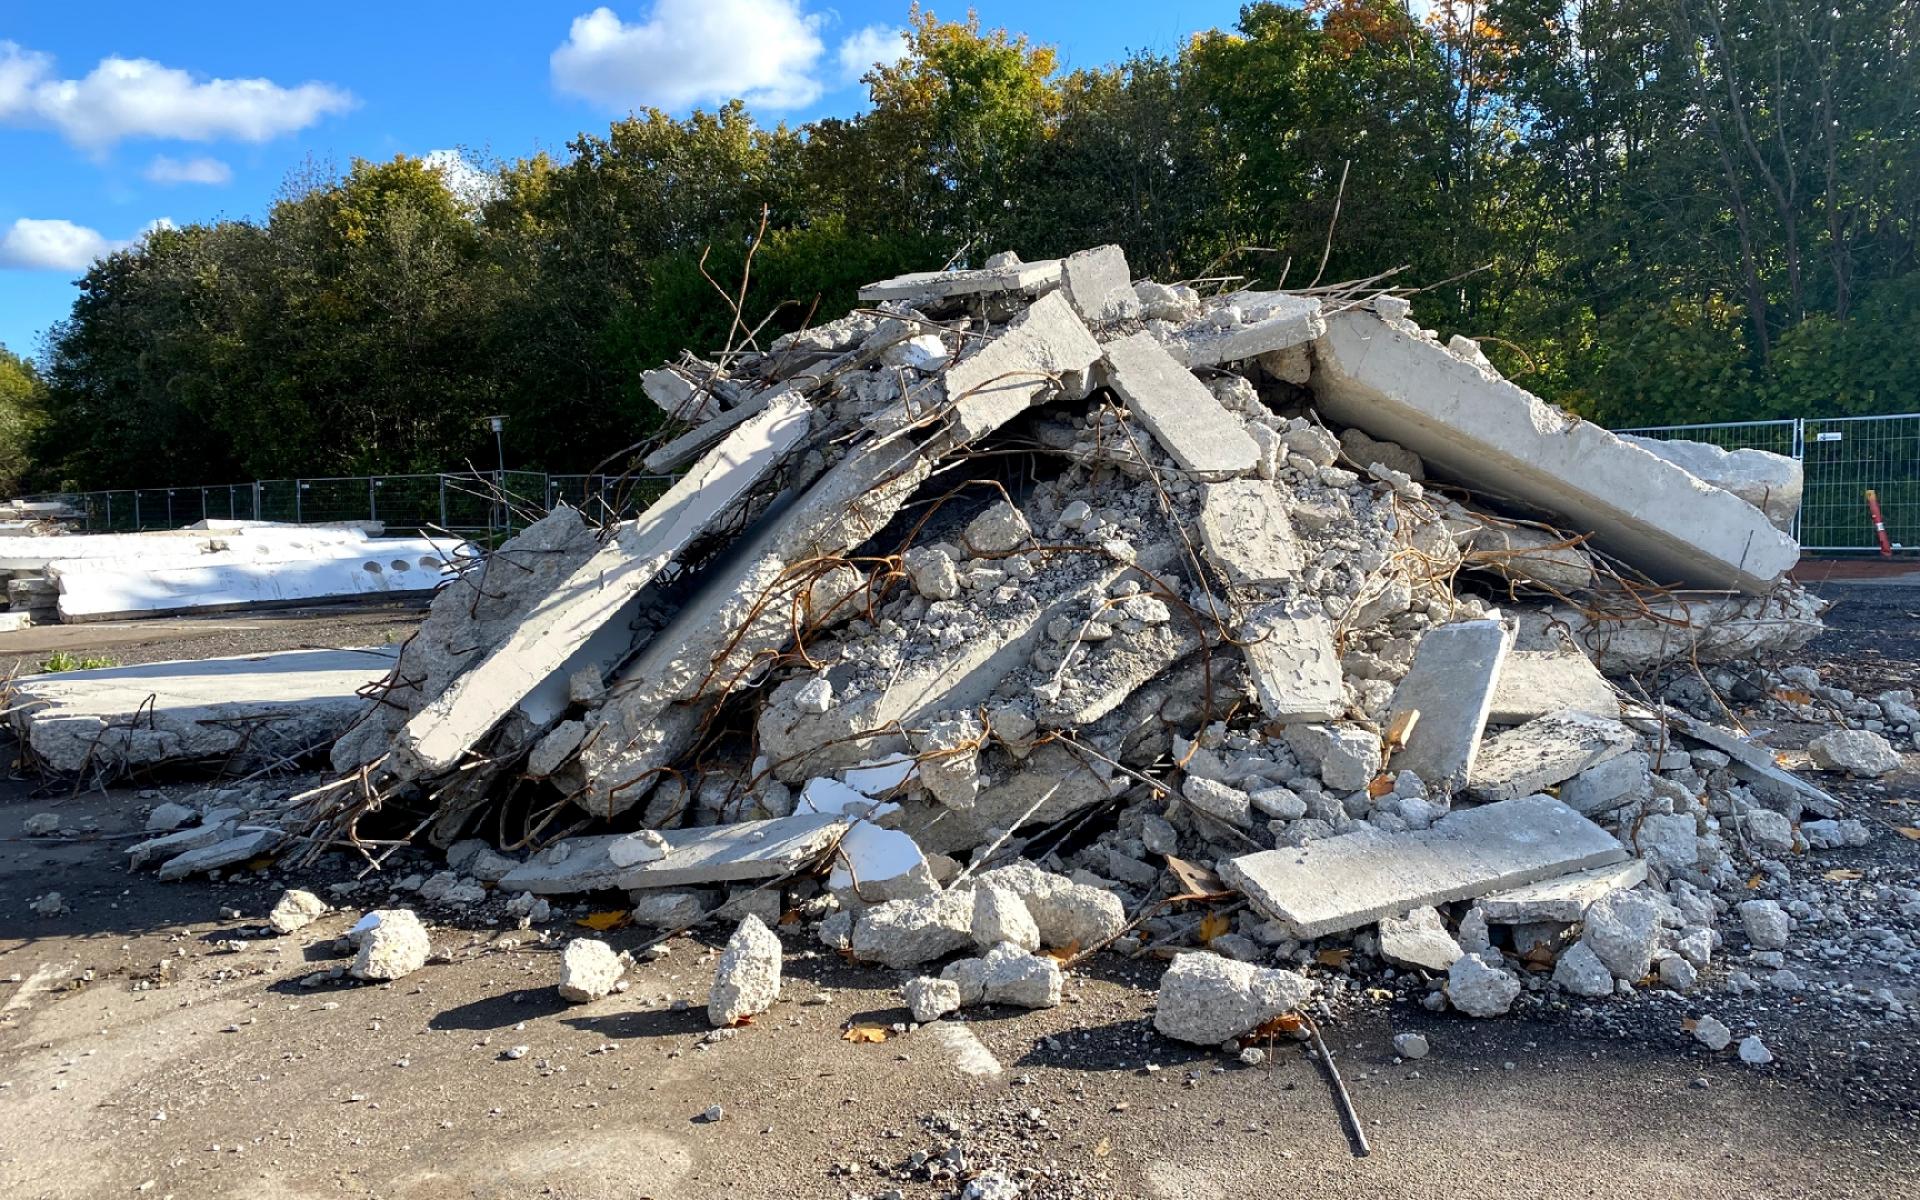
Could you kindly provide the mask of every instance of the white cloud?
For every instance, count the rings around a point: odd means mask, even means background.
[[[183,160],[164,155],[154,157],[142,174],[148,181],[163,185],[193,184],[218,186],[230,183],[234,173],[225,162],[213,157],[201,156]]]
[[[266,79],[198,79],[186,71],[148,60],[107,56],[82,79],[57,78],[52,58],[0,39],[0,124],[52,128],[75,145],[100,152],[125,139],[141,137],[202,141],[225,139],[259,142],[308,127],[325,117],[352,108],[356,101],[347,91],[314,81],[286,88]]]
[[[817,72],[826,49],[819,33],[827,18],[804,12],[798,0],[657,0],[648,18],[629,24],[605,6],[573,20],[567,41],[551,54],[550,69],[555,88],[611,108],[655,106],[672,111],[737,98],[766,109],[792,109],[810,104],[825,91]]]
[[[96,260],[113,252],[134,246],[153,230],[172,227],[172,221],[163,217],[150,222],[130,238],[121,240],[108,239],[96,230],[64,219],[18,219],[0,235],[0,268],[24,270],[53,270],[84,271]]]
[[[843,83],[855,83],[876,64],[893,65],[908,54],[907,32],[905,28],[871,25],[857,31],[845,39],[838,48],[837,57]]]
[[[500,183],[495,176],[476,166],[457,149],[436,149],[422,156],[421,161],[427,166],[440,172],[448,190],[463,203],[476,208],[487,201],[497,198],[501,193]]]

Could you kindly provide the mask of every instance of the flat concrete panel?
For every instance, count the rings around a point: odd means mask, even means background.
[[[1549,796],[1537,795],[1449,813],[1427,830],[1392,835],[1369,827],[1295,848],[1260,852],[1228,861],[1222,877],[1245,895],[1256,910],[1286,926],[1295,937],[1310,938],[1341,932],[1405,913],[1415,907],[1469,899],[1546,878],[1625,860],[1629,853],[1611,834]]]
[[[1390,771],[1412,770],[1425,784],[1451,792],[1465,787],[1477,755],[1496,687],[1515,635],[1511,627],[1497,620],[1478,620],[1432,627],[1422,636],[1409,671],[1395,687],[1388,724],[1389,728],[1406,712],[1420,713],[1403,747],[1392,755]]]
[[[1105,345],[1106,382],[1120,395],[1131,415],[1143,425],[1182,468],[1206,479],[1226,479],[1252,473],[1258,460],[1258,448],[1239,420],[1227,412],[1209,390],[1151,335],[1143,332]]]

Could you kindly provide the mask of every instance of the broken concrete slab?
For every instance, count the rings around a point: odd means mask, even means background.
[[[233,837],[178,855],[161,864],[158,875],[162,881],[177,880],[194,874],[212,871],[248,861],[273,850],[285,837],[281,830],[274,828],[241,826]]]
[[[1068,379],[1085,373],[1100,356],[1099,345],[1064,297],[1056,293],[1041,298],[1014,320],[1000,336],[947,369],[944,392],[951,407],[948,423],[956,440],[964,444],[984,436],[1058,390]]]
[[[1468,784],[1470,791],[1488,800],[1511,800],[1538,792],[1631,750],[1636,742],[1633,732],[1621,723],[1574,711],[1562,710],[1489,738],[1483,745]]]
[[[1271,589],[1296,579],[1303,563],[1285,497],[1278,485],[1262,479],[1236,479],[1204,485],[1197,526],[1210,562],[1217,566],[1231,585],[1255,589]]]
[[[764,390],[718,417],[692,428],[650,453],[643,461],[644,470],[652,474],[671,474],[690,463],[716,445],[734,429],[760,413],[773,401],[794,394],[783,386]]]
[[[1528,393],[1429,342],[1357,309],[1329,317],[1327,333],[1317,341],[1313,387],[1324,415],[1419,453],[1431,473],[1556,514],[1577,532],[1593,532],[1596,544],[1652,575],[1659,582],[1765,593],[1798,560],[1798,546],[1749,504],[1599,427],[1552,408]]]
[[[660,889],[774,878],[812,862],[830,850],[846,828],[846,822],[831,814],[807,814],[703,828],[660,831],[669,850],[661,859],[624,867],[615,863],[610,849],[627,835],[598,835],[570,838],[558,843],[503,876],[498,885],[501,891],[559,895],[606,889]]]
[[[1534,795],[1450,813],[1426,830],[1389,834],[1369,826],[1299,847],[1259,852],[1228,861],[1221,877],[1244,894],[1257,911],[1282,924],[1296,938],[1312,938],[1357,928],[1417,907],[1470,899],[1535,881],[1624,860],[1629,853],[1614,836],[1547,795]]]
[[[1659,732],[1661,718],[1688,737],[1728,755],[1731,760],[1730,769],[1765,801],[1791,808],[1791,816],[1802,806],[1825,817],[1835,817],[1839,811],[1838,803],[1825,791],[1779,766],[1771,749],[1673,708],[1663,707],[1656,719],[1634,719],[1633,723],[1651,732]]]
[[[1002,266],[968,270],[908,273],[859,288],[858,297],[863,304],[876,304],[890,300],[925,301],[967,297],[1015,294],[1033,296],[1049,291],[1061,283],[1063,267],[1061,260],[1051,259],[1028,263],[1015,262]]]
[[[1404,916],[1383,918],[1378,925],[1378,943],[1381,956],[1394,964],[1445,973],[1465,951],[1448,930],[1435,907],[1422,905],[1413,909]]]
[[[1296,602],[1275,601],[1253,609],[1238,629],[1242,654],[1263,713],[1276,722],[1324,722],[1339,719],[1347,709],[1344,681],[1331,626],[1319,605]]]
[[[800,396],[789,394],[734,430],[638,518],[620,525],[609,543],[536,604],[516,631],[456,679],[409,721],[394,741],[397,764],[417,775],[446,771],[539,684],[561,669],[588,640],[631,608],[639,594],[698,537],[729,513],[779,464],[808,431],[811,406]]]
[[[199,825],[182,829],[137,843],[128,849],[129,869],[138,869],[149,861],[164,860],[192,851],[212,846],[232,836],[243,813],[241,809],[228,807],[208,811]]]
[[[1123,400],[1129,412],[1182,467],[1203,479],[1221,480],[1251,474],[1259,460],[1259,449],[1240,421],[1225,410],[1209,390],[1148,333],[1140,333],[1104,345],[1104,380]]]
[[[1134,291],[1124,251],[1118,245],[1105,245],[1097,248],[1076,252],[1063,260],[1061,290],[1083,320],[1093,324],[1136,318],[1140,315],[1142,306]]]
[[[1473,769],[1497,684],[1514,639],[1514,628],[1500,620],[1478,620],[1431,627],[1419,640],[1411,667],[1395,688],[1387,722],[1389,729],[1418,713],[1402,747],[1391,755],[1389,766],[1393,771],[1412,770],[1428,787],[1453,792],[1465,787]]]
[[[1790,457],[1750,448],[1730,450],[1713,444],[1680,439],[1662,440],[1621,433],[1622,440],[1646,450],[1682,468],[1709,485],[1727,491],[1761,510],[1777,529],[1791,533],[1801,505],[1804,483],[1802,463]]]
[[[1326,322],[1318,299],[1281,292],[1241,292],[1229,297],[1212,311],[1225,324],[1209,324],[1206,319],[1181,331],[1167,347],[1172,355],[1189,367],[1213,366],[1306,346],[1325,333]]]
[[[1557,711],[1571,710],[1611,719],[1620,717],[1621,706],[1617,693],[1587,656],[1574,648],[1561,651],[1510,651],[1497,675],[1487,722],[1497,725],[1519,725]]]
[[[576,762],[582,787],[575,802],[588,811],[605,815],[623,811],[644,798],[656,775],[686,750],[703,723],[713,698],[749,675],[756,664],[787,646],[796,620],[817,624],[832,615],[851,615],[848,601],[865,579],[849,567],[804,566],[846,553],[889,521],[928,474],[929,464],[917,447],[898,439],[884,439],[856,448],[785,509],[771,512],[733,558],[709,570],[710,580],[623,670],[596,716]]]
[[[238,657],[154,663],[27,676],[12,681],[16,699],[10,717],[16,731],[47,768],[64,773],[94,770],[113,772],[135,766],[233,757],[256,763],[323,748],[351,725],[365,708],[361,691],[388,674],[398,655],[396,648],[380,647],[363,650],[304,650]]]
[[[1589,815],[1646,797],[1650,787],[1650,760],[1646,754],[1633,751],[1607,760],[1580,772],[1563,783],[1558,793],[1562,801],[1579,812]]]
[[[1647,865],[1642,859],[1630,858],[1620,862],[1546,879],[1484,895],[1475,904],[1489,922],[1514,925],[1541,923],[1573,924],[1581,921],[1588,907],[1612,892],[1637,887],[1647,879]]]

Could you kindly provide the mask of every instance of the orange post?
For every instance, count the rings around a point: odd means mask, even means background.
[[[1872,489],[1867,489],[1865,495],[1878,541],[1882,558],[1892,558],[1892,549],[1877,496],[1876,491]]]

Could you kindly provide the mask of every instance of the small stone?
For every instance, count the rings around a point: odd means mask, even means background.
[[[1024,515],[1006,500],[997,502],[972,520],[965,528],[963,536],[968,547],[975,554],[1002,554],[1011,552],[1027,542],[1031,536],[1031,529]]]
[[[1378,926],[1378,943],[1381,956],[1396,964],[1440,972],[1448,970],[1465,951],[1447,930],[1437,910],[1429,905],[1412,909],[1403,917],[1381,919]]]
[[[1260,968],[1205,952],[1181,953],[1161,979],[1153,1025],[1165,1036],[1200,1045],[1212,1046],[1247,1033],[1274,1017],[1298,1009],[1315,991],[1312,981],[1293,971]]]
[[[1724,1050],[1731,1042],[1731,1032],[1725,1024],[1711,1015],[1698,1018],[1694,1023],[1693,1037],[1710,1050],[1717,1052]]]
[[[1001,943],[1010,943],[1030,953],[1039,949],[1041,944],[1039,931],[1024,901],[1015,892],[989,884],[975,888],[972,918],[972,936],[976,945],[985,951]]]
[[[952,980],[922,976],[908,982],[903,988],[903,998],[914,1021],[920,1024],[928,1024],[958,1009],[963,1005],[960,985]]]
[[[171,832],[199,819],[200,815],[196,810],[186,805],[172,802],[167,802],[156,806],[149,814],[145,827],[149,832],[162,833]]]
[[[420,969],[431,953],[431,939],[415,913],[409,909],[386,909],[368,913],[354,929],[359,935],[359,951],[349,971],[354,977],[367,980],[395,980]]]
[[[777,1001],[780,992],[783,950],[778,937],[756,916],[750,915],[743,919],[718,960],[708,1006],[708,1021],[717,1028],[730,1027],[746,1017],[766,1011]]]
[[[1900,755],[1883,736],[1867,730],[1841,729],[1822,736],[1808,745],[1809,756],[1815,768],[1830,771],[1843,771],[1856,776],[1878,777],[1899,769]]]
[[[708,1107],[702,1114],[701,1118],[704,1123],[718,1123],[724,1119],[724,1107],[718,1103]]]
[[[1687,959],[1678,954],[1672,954],[1658,962],[1658,975],[1662,985],[1675,991],[1684,992],[1691,991],[1697,981],[1697,972]]]
[[[1640,891],[1618,890],[1589,905],[1584,918],[1585,932],[1581,938],[1618,980],[1637,981],[1649,973],[1659,934],[1659,906],[1652,897]]]
[[[1739,1042],[1737,1054],[1742,1062],[1756,1066],[1770,1064],[1775,1058],[1757,1035],[1750,1035]]]
[[[1416,1033],[1402,1033],[1394,1036],[1392,1044],[1396,1055],[1407,1060],[1417,1060],[1425,1058],[1430,1052],[1429,1042],[1423,1035]]]
[[[986,1002],[1032,1009],[1056,1007],[1060,1002],[1063,980],[1058,961],[1050,956],[1034,955],[1010,943],[1002,943],[991,950],[984,958],[983,994]]]
[[[793,693],[792,702],[795,708],[801,712],[813,714],[824,714],[832,708],[834,703],[834,694],[831,682],[824,676],[815,676],[804,683]]]
[[[1501,1015],[1509,1010],[1522,989],[1519,979],[1510,972],[1490,965],[1477,955],[1467,954],[1456,961],[1448,973],[1447,994],[1454,1007],[1470,1017],[1489,1017]]]
[[[69,907],[60,891],[51,891],[32,901],[29,907],[37,915],[45,917],[59,916],[70,911]]]
[[[1556,963],[1552,978],[1555,983],[1575,995],[1591,998],[1610,996],[1614,990],[1614,975],[1599,958],[1588,943],[1582,940],[1562,954]]]
[[[1775,900],[1756,899],[1739,903],[1737,910],[1750,943],[1756,950],[1783,950],[1788,944],[1792,924],[1791,919]]]
[[[902,557],[902,564],[916,593],[930,600],[949,600],[959,595],[959,584],[956,566],[952,558],[944,552],[934,547],[921,546],[908,549]]]
[[[577,938],[569,942],[562,954],[562,966],[558,989],[561,998],[573,1003],[586,1003],[601,998],[612,993],[624,972],[624,964],[608,944],[597,939]]]
[[[27,817],[22,824],[22,831],[28,837],[48,836],[57,833],[60,827],[61,817],[55,812],[40,812]]]
[[[977,1175],[967,1183],[961,1194],[961,1200],[1018,1200],[1021,1192],[1020,1184],[1000,1170],[986,1170]]]
[[[269,914],[268,922],[275,932],[284,935],[293,933],[307,926],[327,912],[328,905],[312,892],[300,889],[290,889],[283,893]]]

